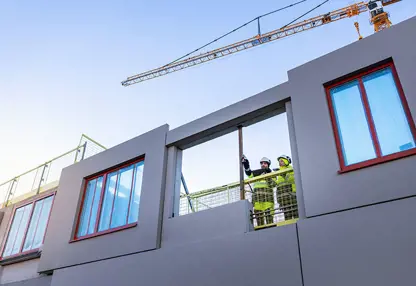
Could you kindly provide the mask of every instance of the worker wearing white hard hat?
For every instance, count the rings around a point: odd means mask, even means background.
[[[274,208],[273,181],[271,178],[257,181],[253,184],[253,188],[252,201],[258,227],[265,224],[265,223],[269,224],[273,223]],[[243,155],[242,159],[242,163],[244,167],[246,175],[250,178],[266,174],[272,172],[270,168],[271,164],[271,160],[264,156],[260,161],[261,168],[253,171],[250,169],[250,165],[248,159]]]

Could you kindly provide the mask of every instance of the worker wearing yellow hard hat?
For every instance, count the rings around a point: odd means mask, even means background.
[[[273,223],[274,209],[274,204],[273,185],[275,185],[272,178],[268,178],[257,181],[253,183],[252,194],[252,201],[258,227],[265,224],[265,223],[269,224]],[[242,163],[244,167],[246,175],[251,178],[273,172],[270,168],[271,160],[265,157],[260,160],[260,164],[261,168],[253,171],[250,169],[250,165],[248,159],[243,155],[242,159]]]
[[[286,220],[298,218],[298,214],[296,194],[296,189],[293,168],[291,164],[292,162],[291,157],[284,155],[277,157],[280,171],[288,171],[278,176],[276,181],[277,185],[277,202],[279,203],[279,207],[284,214]]]

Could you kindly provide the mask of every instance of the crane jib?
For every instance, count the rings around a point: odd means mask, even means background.
[[[369,10],[368,6],[371,2],[360,2],[331,12],[326,14],[315,17],[274,30],[233,44],[210,51],[171,63],[167,65],[151,70],[129,77],[124,81],[122,81],[122,85],[126,86],[152,79],[206,62],[245,50],[305,31],[339,20],[356,16]],[[392,25],[388,19],[382,17],[388,17],[386,12],[381,17],[372,19],[376,32]],[[401,1],[402,0],[382,0],[383,7]]]

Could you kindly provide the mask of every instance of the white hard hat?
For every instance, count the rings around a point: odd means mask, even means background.
[[[269,167],[271,164],[271,160],[266,157],[263,157],[260,161],[260,163],[264,162],[268,163]]]
[[[289,156],[285,155],[282,155],[278,157],[278,161],[280,161],[280,159],[283,159],[287,161],[289,165],[290,163],[291,165],[292,161],[291,158]]]

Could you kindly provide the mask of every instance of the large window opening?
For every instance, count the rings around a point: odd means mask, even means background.
[[[294,178],[293,164],[291,152],[287,119],[287,114],[284,113],[245,128],[243,141],[244,157],[242,161],[244,172],[245,182],[244,187],[245,199],[249,200],[253,205],[253,224],[258,227],[266,227],[275,224],[294,222],[298,217],[296,193]]]
[[[182,164],[182,178],[179,216],[213,208],[247,198],[253,204],[254,210],[252,217],[253,224],[258,227],[273,225],[284,222],[297,220],[298,216],[296,194],[287,118],[287,113],[282,113],[261,121],[241,127],[241,131],[237,128],[231,133],[183,151]],[[267,170],[262,168],[264,161],[268,161]],[[244,157],[239,155],[241,143]],[[242,168],[243,176],[240,181],[240,167]]]

